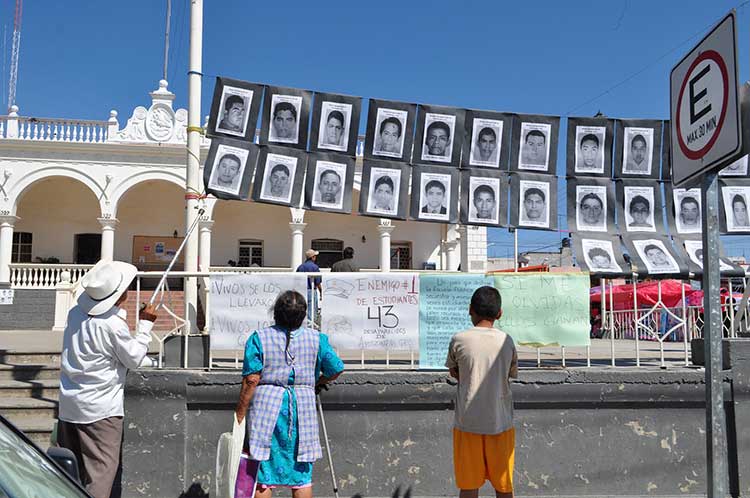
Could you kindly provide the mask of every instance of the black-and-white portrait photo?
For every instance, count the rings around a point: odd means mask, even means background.
[[[719,176],[726,177],[744,177],[748,176],[748,155],[744,155],[739,159],[733,162],[724,168],[719,171]]]
[[[519,165],[518,170],[525,170],[546,171],[548,167],[551,129],[551,125],[544,123],[537,123],[521,122]]]
[[[604,174],[604,166],[606,127],[602,126],[576,126],[575,173],[589,173]]]
[[[318,136],[318,148],[332,150],[342,152],[346,152],[348,147],[349,135],[351,127],[352,105],[345,103],[340,103],[324,101],[322,102]]]
[[[542,228],[549,228],[550,224],[550,184],[546,182],[533,181],[527,180],[519,180],[519,227],[528,226]]]
[[[228,86],[224,86],[222,92],[220,107],[220,113],[216,127],[216,131],[226,134],[242,137],[246,135],[249,114],[254,96],[254,91],[252,90]]]
[[[651,175],[652,169],[652,154],[654,139],[654,130],[651,128],[646,128],[624,127],[623,160],[622,172],[625,174],[640,175]]]
[[[699,188],[688,189],[680,188],[673,188],[673,197],[675,216],[675,225],[676,231],[680,234],[698,234],[702,232],[701,196],[701,192]]]
[[[338,163],[320,160],[316,162],[315,174],[314,191],[311,205],[317,207],[339,209],[343,209],[343,190],[345,185],[347,165],[343,163]]]
[[[422,146],[421,159],[424,161],[434,161],[450,163],[452,158],[453,145],[455,133],[455,125],[456,117],[452,115],[432,113],[425,113],[425,121],[424,136]]]
[[[607,190],[605,186],[583,185],[576,185],[576,220],[578,231],[586,231],[607,232]]]
[[[703,269],[703,246],[701,240],[684,240],[684,246],[690,260],[700,268]],[[719,259],[720,267],[720,271],[734,271],[735,269],[721,258]]]
[[[750,219],[748,216],[748,200],[750,197],[750,187],[740,186],[722,186],[721,190],[725,212],[726,222],[726,227],[728,232],[745,232],[750,231]]]
[[[451,201],[450,197],[451,193],[451,176],[448,174],[424,173],[421,176],[419,196],[420,211],[419,216],[420,219],[442,220],[446,221],[449,219],[448,206]]]
[[[499,218],[500,194],[500,180],[497,178],[483,177],[470,177],[469,182],[470,202],[468,219],[470,223],[481,223],[494,224],[498,223]]]
[[[470,166],[499,167],[500,153],[502,147],[503,125],[503,121],[479,118],[475,118],[472,124],[471,143],[469,163]]]
[[[300,117],[303,98],[299,96],[289,95],[273,94],[271,98],[270,115],[269,142],[292,144],[297,144],[299,140]]]
[[[260,195],[260,199],[289,203],[292,195],[292,189],[298,162],[297,157],[268,153],[266,157],[264,172]]]
[[[604,273],[623,273],[622,269],[618,264],[614,252],[612,241],[608,240],[590,239],[581,239],[581,244],[583,253],[583,257],[587,267],[593,272]]]
[[[241,148],[220,144],[215,155],[210,178],[209,177],[208,188],[228,193],[234,195],[238,195],[240,190],[242,180],[247,162],[249,151]]]
[[[400,191],[401,171],[396,169],[372,167],[370,171],[370,175],[369,192],[367,206],[367,211],[371,213],[375,213],[387,215],[395,215],[398,211],[398,207]]]
[[[655,223],[654,187],[624,186],[624,201],[625,227],[628,232],[652,232],[656,230]]]
[[[679,265],[661,240],[657,239],[646,239],[644,240],[633,240],[632,242],[640,258],[646,266],[649,274],[679,273],[680,270]]]
[[[395,158],[401,158],[403,154],[404,138],[404,132],[408,116],[408,112],[404,110],[382,108],[378,108],[375,130],[375,135],[373,151],[373,155]]]

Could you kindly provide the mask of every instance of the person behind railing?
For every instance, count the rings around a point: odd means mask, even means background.
[[[331,268],[331,272],[359,272],[359,267],[355,264],[354,259],[354,249],[351,247],[346,247],[343,251],[343,259],[333,264]]]
[[[343,363],[333,350],[325,334],[303,326],[306,314],[307,304],[300,293],[289,290],[279,295],[273,307],[274,325],[265,329],[254,331],[246,343],[244,356],[242,386],[235,413],[240,424],[247,414],[247,458],[259,461],[256,498],[270,498],[274,487],[291,487],[293,498],[312,498],[312,462],[322,457],[315,403],[316,391],[338,377],[344,369]]]
[[[89,494],[95,498],[109,498],[120,461],[124,410],[123,401],[124,385],[128,369],[135,369],[145,360],[151,336],[150,331],[157,316],[153,305],[148,305],[141,311],[137,333],[133,336],[129,330],[125,309],[120,308],[128,297],[128,289],[138,270],[131,264],[115,261],[99,261],[81,280],[83,291],[68,315],[62,342],[58,436],[58,444],[71,450],[76,456],[82,476],[82,482]]]
[[[315,319],[319,301],[322,301],[322,280],[320,276],[316,276],[308,279],[307,284],[307,300],[308,304],[307,313],[308,318],[311,322]],[[320,273],[320,269],[316,262],[319,251],[312,249],[308,249],[305,253],[306,261],[297,267],[296,272]]]

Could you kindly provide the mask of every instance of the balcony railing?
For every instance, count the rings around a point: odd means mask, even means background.
[[[24,140],[87,143],[102,143],[107,141],[109,123],[105,121],[47,118],[0,116],[0,138],[8,138]]]
[[[63,280],[63,273],[67,271],[70,276],[70,283],[76,283],[94,265],[72,264],[51,264],[29,263],[12,263],[10,266],[10,283],[12,288],[19,289],[54,289],[58,283]]]

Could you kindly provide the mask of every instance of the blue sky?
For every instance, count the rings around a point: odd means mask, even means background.
[[[613,118],[668,118],[669,70],[709,28],[733,7],[738,7],[740,81],[748,80],[750,4],[737,1],[539,1],[535,2],[465,1],[300,2],[250,2],[243,0],[204,2],[203,115],[207,114],[215,74],[252,81],[396,100],[523,113],[590,116],[599,111]],[[136,105],[145,105],[162,74],[164,44],[165,0],[131,0],[127,2],[27,2],[24,6],[17,101],[23,116],[107,119],[110,108],[118,110],[122,125]],[[186,107],[189,0],[173,0],[168,78],[178,107]],[[0,0],[3,41],[3,103],[7,106],[7,82],[13,14],[12,0]],[[519,237],[522,250],[559,245],[560,234],[522,230]],[[490,255],[510,256],[513,240],[506,230],[492,230]],[[724,238],[728,253],[741,255],[748,244],[745,238]],[[559,149],[558,174],[564,174],[564,150]]]

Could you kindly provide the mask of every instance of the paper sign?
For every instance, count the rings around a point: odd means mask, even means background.
[[[509,273],[494,275],[494,285],[501,293],[503,304],[503,316],[497,325],[512,337],[517,344],[539,345],[586,346],[590,344],[590,310],[589,301],[590,280],[588,274],[522,273]]]
[[[419,342],[419,298],[420,280],[417,274],[407,273],[390,274],[389,273],[365,275],[323,275],[322,286],[324,299],[321,304],[322,331],[329,335],[332,346],[343,349],[408,350],[416,350]]]
[[[252,332],[273,325],[273,306],[279,294],[287,290],[295,290],[306,296],[307,277],[303,274],[295,275],[265,274],[212,274],[210,278],[210,318],[211,350],[244,350],[245,343]]]
[[[14,289],[2,289],[0,292],[0,305],[12,305],[14,298]]]
[[[472,327],[468,312],[472,294],[478,288],[485,285],[493,286],[493,279],[482,275],[461,275],[439,274],[433,275],[421,274],[419,280],[420,286],[419,323],[420,330],[419,347],[420,353],[419,368],[444,368],[446,358],[451,337],[456,333]]]

